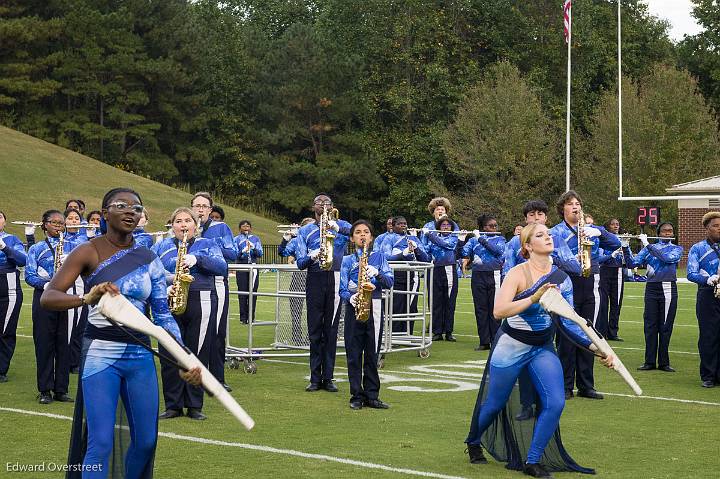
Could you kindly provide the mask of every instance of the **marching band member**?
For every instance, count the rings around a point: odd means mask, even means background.
[[[150,218],[148,213],[146,209],[143,209],[140,220],[136,229],[133,233],[134,238],[137,243],[149,249],[151,249],[155,242],[152,236],[145,231],[145,227],[148,223]]]
[[[350,225],[347,221],[330,219],[327,224],[328,229],[334,231],[332,266],[330,271],[323,271],[318,260],[324,238],[321,238],[320,224],[324,210],[330,212],[333,208],[332,200],[326,194],[319,194],[314,198],[313,207],[316,222],[304,226],[298,231],[297,256],[297,265],[300,270],[307,269],[306,284],[306,294],[308,333],[310,342],[310,382],[304,390],[312,392],[322,389],[331,392],[337,392],[337,387],[333,380],[337,341],[340,270],[342,259],[350,233]]]
[[[393,287],[393,274],[383,254],[375,251],[369,252],[372,236],[371,225],[365,220],[358,220],[351,227],[351,238],[356,247],[355,253],[343,257],[340,273],[339,294],[343,301],[345,310],[344,334],[350,392],[350,408],[356,410],[365,406],[378,409],[386,409],[390,406],[379,399],[380,381],[377,366],[383,327],[381,290]],[[366,287],[371,290],[371,299],[367,307],[369,311],[366,321],[358,320],[356,308],[362,303],[359,280],[361,263],[365,263]]]
[[[720,258],[720,212],[714,211],[705,214],[702,219],[702,224],[705,229],[706,239],[694,244],[689,251],[687,269],[687,278],[698,285],[696,300],[696,313],[699,329],[698,347],[700,358],[700,375],[703,387],[711,388],[720,383],[720,299],[716,292],[718,285]]]
[[[473,415],[469,435],[466,441],[471,463],[486,463],[481,444],[498,460],[508,462],[507,469],[522,469],[525,474],[535,477],[551,477],[543,464],[550,464],[561,470],[589,473],[595,472],[575,463],[564,448],[558,434],[559,420],[565,404],[562,367],[554,350],[552,340],[555,330],[551,316],[537,303],[547,289],[558,287],[567,301],[572,302],[572,284],[567,275],[550,261],[554,246],[553,239],[544,225],[530,222],[521,233],[522,254],[528,262],[510,269],[502,284],[493,311],[494,317],[504,318],[501,330],[490,354]],[[516,402],[508,400],[522,371],[527,371],[540,397],[542,407],[533,427],[515,427],[513,408]],[[581,345],[594,349],[589,339],[576,324],[563,317],[554,322]],[[611,367],[614,357],[601,360],[606,366]],[[555,441],[553,447],[545,449],[551,440]],[[499,414],[505,408],[505,414]]]
[[[569,190],[561,195],[556,202],[556,212],[564,220],[549,231],[554,235],[555,244],[559,241],[564,242],[571,250],[574,255],[578,255],[580,249],[578,235],[582,234],[593,243],[591,254],[591,276],[583,277],[581,271],[573,270],[566,270],[572,280],[574,308],[579,315],[592,321],[593,325],[596,323],[599,306],[599,248],[613,251],[621,247],[620,242],[617,238],[602,227],[586,226],[582,231],[578,231],[579,217],[583,206],[581,198],[575,191]],[[579,397],[594,399],[603,399],[602,395],[594,389],[593,355],[587,351],[579,348],[563,335],[557,335],[557,346],[565,377],[565,390],[566,398],[573,397],[573,386],[577,384]]]
[[[81,222],[84,220],[84,214],[86,206],[83,200],[77,199],[71,199],[66,202],[65,206],[65,210],[73,209],[78,211],[79,217],[80,215]]]
[[[452,211],[452,206],[449,199],[442,197],[436,197],[431,200],[428,205],[428,210],[433,219],[427,222],[419,232],[422,233],[421,239],[425,250],[429,252],[430,242],[429,244],[429,239],[425,233],[426,230],[436,229],[436,222],[443,217],[449,217]],[[452,225],[452,231],[459,231],[459,227],[453,220]]]
[[[299,228],[315,221],[313,218],[304,218],[298,227],[294,227],[284,233],[282,239],[281,243],[278,247],[278,254],[282,257],[288,257],[288,264],[295,264],[297,255],[297,236]],[[290,298],[289,301],[291,316],[292,345],[298,346],[304,344],[304,338],[302,328],[302,314],[304,306],[304,300],[300,298]],[[290,291],[297,292],[304,292],[305,284],[305,273],[298,271],[291,272]]]
[[[70,370],[74,375],[79,372],[80,355],[82,344],[82,335],[87,321],[88,313],[87,305],[79,308],[74,308],[67,312],[69,324]],[[76,244],[80,244],[89,240],[85,228],[73,228],[72,226],[80,225],[82,221],[81,216],[79,211],[73,208],[69,208],[64,213],[66,225],[65,240]],[[82,296],[85,294],[85,285],[82,277],[78,277],[70,293],[71,294]],[[73,205],[74,199],[69,202]]]
[[[434,228],[442,233],[430,232],[426,235],[429,246],[428,251],[433,260],[433,285],[432,318],[433,340],[438,341],[443,340],[443,335],[447,341],[455,342],[456,338],[452,334],[454,326],[454,318],[458,289],[456,270],[456,265],[458,242],[465,240],[465,235],[449,235],[456,223],[444,215],[434,224]]]
[[[257,259],[263,256],[263,249],[260,239],[256,236],[251,234],[252,230],[252,226],[249,220],[243,220],[239,222],[239,233],[234,239],[238,253],[238,263],[243,264],[253,264],[257,263]],[[257,292],[259,284],[259,279],[255,270],[253,270],[251,279],[251,272],[243,271],[236,271],[236,281],[239,292],[249,292],[251,284],[253,292]],[[256,307],[257,297],[253,295],[253,317],[249,318],[249,296],[238,294],[239,303],[240,321],[246,325],[250,318],[253,321],[256,315]]]
[[[647,280],[644,299],[644,329],[646,346],[644,363],[637,370],[650,370],[657,369],[667,372],[676,372],[670,365],[668,352],[677,306],[678,296],[676,278],[677,267],[683,253],[683,247],[671,243],[671,239],[674,235],[674,228],[672,224],[665,222],[658,226],[658,236],[666,239],[660,239],[657,244],[650,245],[645,234],[640,234],[639,238],[643,245],[643,249],[634,258],[628,247],[627,240],[623,241],[625,261],[628,267],[647,267]]]
[[[55,266],[63,263],[66,256],[76,246],[72,241],[63,239],[63,244],[58,246],[61,236],[65,229],[65,219],[62,212],[50,209],[43,214],[41,227],[46,236],[45,241],[33,245],[28,251],[25,273],[25,281],[34,288],[32,309],[33,331],[37,370],[37,384],[40,404],[49,404],[54,400],[64,402],[74,401],[68,394],[70,363],[70,350],[69,343],[72,318],[68,311],[51,311],[41,305],[40,298],[55,274]],[[67,287],[71,290],[74,285],[72,284]]]
[[[462,249],[462,257],[467,258],[472,264],[471,288],[473,299],[476,322],[479,340],[477,351],[490,349],[490,345],[496,335],[499,324],[492,315],[496,293],[500,288],[501,270],[503,265],[506,242],[502,235],[487,235],[482,233],[486,232],[497,233],[498,225],[496,218],[490,214],[484,214],[477,217],[478,230],[473,231],[474,237],[469,240]]]
[[[65,209],[64,215],[66,224],[65,239],[76,244],[87,241],[87,236],[85,235],[84,228],[73,228],[73,226],[81,225],[83,221],[79,210],[72,208]]]
[[[200,223],[199,232],[202,237],[214,240],[220,249],[227,264],[236,262],[238,253],[231,230],[227,224],[210,219],[209,215],[214,204],[211,195],[206,192],[197,192],[191,200],[191,207],[199,219]],[[217,317],[215,323],[216,328],[214,353],[211,353],[209,370],[223,385],[227,391],[231,391],[230,386],[225,383],[225,375],[224,371],[227,324],[229,311],[228,274],[226,269],[225,275],[215,277],[215,289],[218,299]]]
[[[611,251],[601,250],[599,258],[600,270],[600,305],[596,327],[599,332],[609,340],[623,341],[618,335],[620,314],[624,289],[624,271],[625,267],[622,249]],[[620,229],[620,224],[618,218],[612,218],[605,223],[604,227],[610,232],[617,235]]]
[[[23,301],[23,295],[18,268],[26,265],[26,256],[24,246],[16,236],[9,234],[4,231],[7,219],[6,214],[0,210],[0,383],[8,382],[7,374],[15,350],[17,325]]]
[[[122,471],[127,478],[151,477],[157,440],[158,398],[157,379],[150,341],[148,337],[114,325],[101,315],[95,306],[104,293],[122,294],[142,313],[150,306],[153,321],[181,341],[178,326],[168,310],[164,267],[155,254],[134,242],[132,234],[142,212],[142,203],[138,194],[127,188],[116,188],[105,195],[101,204],[107,233],[79,246],[67,259],[63,267],[53,278],[42,297],[41,306],[46,309],[63,310],[88,305],[92,307],[84,337],[84,345],[68,462],[70,466],[84,465],[82,470],[71,469],[67,478],[106,478],[111,470]],[[81,274],[92,288],[83,298],[65,293]],[[62,227],[62,215],[50,212],[44,225],[52,239]],[[180,375],[195,384],[200,384],[200,370],[196,368]],[[129,436],[125,429],[115,427],[118,410],[126,413],[119,426],[129,425]],[[119,410],[118,398],[122,400],[124,408]]]
[[[418,237],[414,234],[408,234],[407,221],[403,216],[392,217],[393,232],[387,234],[386,238],[380,249],[388,261],[411,261],[430,262],[431,260]],[[406,271],[395,271],[393,291],[404,291],[412,294],[394,294],[393,299],[393,315],[402,315],[410,313],[417,313],[417,304],[418,298],[417,291],[419,284],[418,274],[414,272],[410,274]],[[400,321],[393,321],[392,332],[403,332],[412,336],[414,330],[414,321],[408,321],[404,323]],[[373,250],[378,251],[374,245]]]
[[[211,210],[209,216],[211,220],[219,222],[224,222],[225,218],[225,213],[223,208],[217,205],[214,205]]]
[[[173,315],[178,325],[183,342],[207,367],[212,352],[216,318],[219,305],[215,287],[215,277],[227,275],[227,264],[216,242],[210,239],[197,237],[197,216],[188,207],[176,208],[171,217],[171,223],[174,236],[153,245],[152,251],[157,254],[167,272],[166,276],[168,285],[172,285],[176,270],[178,247],[187,231],[187,253],[182,259],[182,264],[195,279],[189,286],[186,312]],[[163,393],[166,409],[158,418],[163,419],[175,418],[183,415],[183,408],[187,408],[187,417],[198,420],[203,420],[207,417],[202,413],[203,399],[203,389],[184,382],[178,377],[175,366],[161,359],[161,369],[163,381]],[[177,291],[171,290],[169,294],[177,294]],[[161,345],[160,351],[165,352]]]
[[[86,237],[90,238],[94,237],[99,234],[99,229],[102,216],[101,212],[97,210],[92,210],[87,215],[87,221],[88,225],[96,226],[94,228],[90,228],[86,229]]]
[[[382,233],[377,237],[373,243],[373,251],[380,251],[380,249],[384,240],[387,235],[393,232],[393,216],[387,218],[386,223],[386,231]]]

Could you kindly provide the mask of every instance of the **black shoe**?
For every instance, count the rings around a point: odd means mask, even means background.
[[[3,374],[0,374],[0,383],[4,383],[8,382],[8,379],[7,375]]]
[[[376,409],[388,409],[390,406],[382,401],[378,399],[369,399],[364,402],[365,406]]]
[[[49,404],[53,402],[53,400],[52,396],[50,392],[40,392],[38,396],[38,400],[39,404]]]
[[[242,319],[240,320],[242,324],[248,324],[248,320],[246,319],[242,320],[244,319]]]
[[[70,373],[73,374],[79,374],[79,367],[73,367],[70,369]]]
[[[518,421],[524,421],[533,418],[534,414],[534,412],[532,406],[528,406],[530,407],[523,407],[522,411],[514,417]]]
[[[663,366],[659,366],[658,369],[659,370],[666,372],[676,372],[676,370],[669,365],[665,365]]]
[[[573,391],[571,390],[565,390],[565,399],[568,400],[573,398],[574,396]]]
[[[656,368],[655,366],[650,364],[645,363],[643,364],[636,369],[640,371],[655,370]]]
[[[707,380],[702,382],[702,387],[708,388],[712,388],[715,387],[715,382],[711,380]]]
[[[305,391],[308,392],[314,392],[319,390],[320,388],[320,384],[311,382],[306,386]]]
[[[612,341],[623,342],[625,341],[621,338],[617,336],[613,336],[615,337],[608,337],[607,340]]]
[[[167,419],[171,419],[183,416],[184,415],[182,410],[168,409],[167,408],[164,412],[159,415],[159,419],[162,420]]]
[[[201,409],[197,408],[188,408],[187,413],[187,417],[194,420],[206,420],[207,416],[202,413]]]
[[[480,344],[475,348],[475,351],[491,350],[491,346],[488,344]]]
[[[55,393],[54,396],[54,401],[63,402],[74,402],[74,399],[66,393]]]
[[[223,382],[222,385],[224,389],[228,392],[232,392],[232,388],[227,384]]]
[[[483,453],[481,445],[468,444],[466,451],[468,453],[470,462],[472,464],[487,464],[488,462]]]
[[[358,399],[354,400],[351,400],[350,403],[350,408],[354,410],[358,410],[362,408],[363,406],[363,401]]]
[[[447,333],[445,336],[445,340],[452,342],[456,342],[457,341],[455,337],[451,334],[453,333]]]
[[[523,469],[523,473],[526,475],[539,478],[550,478],[552,477],[548,471],[540,464],[524,464]]]
[[[338,392],[338,389],[336,385],[333,380],[327,380],[323,382],[322,387],[324,389],[329,392]]]
[[[432,338],[433,341],[442,341],[443,339],[443,335],[441,334],[434,334]]]
[[[604,399],[604,396],[593,389],[588,389],[590,390],[578,390],[578,392],[577,396],[586,398],[599,400]]]

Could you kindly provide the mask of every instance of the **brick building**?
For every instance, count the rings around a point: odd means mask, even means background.
[[[688,251],[692,245],[705,238],[704,230],[701,221],[704,214],[710,211],[720,211],[720,175],[675,185],[665,190],[669,193],[688,195],[705,195],[718,194],[718,199],[678,199],[678,244],[684,248],[684,256],[681,262],[681,268],[686,265]]]

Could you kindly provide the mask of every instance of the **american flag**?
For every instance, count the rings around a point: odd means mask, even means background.
[[[571,0],[565,0],[563,9],[564,15],[564,36],[566,43],[568,43],[570,34],[571,22],[570,18],[571,10],[571,4],[572,4]]]

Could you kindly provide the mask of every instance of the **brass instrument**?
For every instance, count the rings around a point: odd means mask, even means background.
[[[578,255],[581,266],[582,276],[586,278],[591,275],[591,267],[592,265],[591,260],[592,248],[594,245],[593,241],[589,240],[584,233],[585,223],[585,216],[581,208],[578,212],[578,229],[577,233],[578,241]]]
[[[367,322],[369,318],[370,308],[372,300],[372,294],[373,288],[367,273],[368,263],[368,247],[364,241],[362,247],[362,252],[360,256],[358,268],[358,284],[355,308],[356,320],[360,322]]]
[[[54,256],[53,275],[57,274],[63,263],[63,259],[62,257],[64,253],[64,232],[59,232],[58,242],[55,247]]]
[[[186,311],[189,293],[189,286],[194,281],[194,277],[189,274],[189,269],[185,266],[183,261],[187,251],[187,239],[188,233],[186,229],[183,233],[183,238],[177,249],[178,251],[171,293],[168,297],[169,308],[171,312],[176,315],[181,315]]]
[[[320,233],[320,249],[318,257],[319,264],[321,269],[327,271],[331,270],[333,265],[334,241],[336,237],[335,233],[328,225],[329,221],[337,221],[339,218],[339,213],[337,209],[333,207],[329,212],[327,206],[323,204],[323,212],[321,215],[319,223]]]

